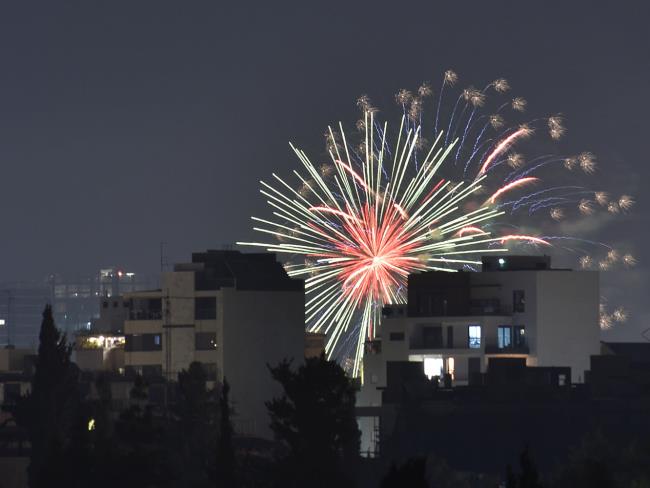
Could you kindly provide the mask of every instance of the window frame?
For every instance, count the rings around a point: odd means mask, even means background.
[[[497,348],[501,350],[504,349],[509,349],[514,346],[513,335],[513,327],[509,325],[501,325],[497,327]],[[507,331],[507,336],[502,334]]]
[[[525,313],[526,309],[526,299],[525,290],[521,289],[516,289],[518,290],[513,290],[513,313]]]
[[[479,324],[468,324],[468,340],[467,344],[469,349],[481,349],[482,345],[482,326]],[[474,330],[478,329],[478,336],[472,334],[473,328]]]

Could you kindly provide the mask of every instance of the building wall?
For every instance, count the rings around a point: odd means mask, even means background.
[[[385,376],[386,362],[408,360],[412,361],[423,362],[425,357],[436,357],[445,359],[454,358],[454,379],[459,385],[468,381],[468,364],[470,358],[479,358],[481,362],[481,372],[485,372],[487,364],[486,346],[496,347],[497,341],[497,328],[502,325],[514,325],[510,316],[468,316],[466,317],[409,317],[384,320],[381,333],[382,340],[381,349],[381,355],[375,355],[369,354],[367,363],[364,367],[368,378],[372,383],[373,375],[378,378],[378,386],[385,386]],[[442,332],[442,347],[438,348],[424,347],[420,339],[423,327],[440,327]],[[481,348],[469,348],[469,325],[481,325]],[[447,348],[449,327],[453,327],[451,348]],[[404,340],[394,340],[395,334],[403,334]],[[369,402],[373,397],[377,395],[369,395]]]
[[[222,339],[219,343],[223,356],[221,373],[228,381],[231,386],[231,395],[235,412],[235,423],[241,433],[266,438],[272,438],[265,402],[280,394],[282,389],[271,377],[268,366],[276,365],[284,359],[292,360],[296,367],[304,360],[304,293],[292,291],[240,291],[229,288],[221,289],[223,305],[223,320]]]
[[[36,350],[28,349],[17,349],[5,348],[0,350],[0,372],[21,371],[24,369],[25,361],[25,357],[27,356],[36,354]]]
[[[261,437],[272,438],[265,402],[280,394],[280,387],[272,379],[267,365],[275,365],[285,358],[294,360],[295,366],[303,361],[305,348],[304,313],[304,291],[246,291],[229,288],[214,290],[195,290],[194,271],[177,271],[163,274],[161,291],[130,294],[129,297],[162,298],[162,320],[128,320],[125,326],[125,334],[161,334],[161,351],[125,351],[125,366],[158,365],[169,380],[176,380],[178,372],[188,369],[192,361],[198,361],[216,371],[217,379],[221,381],[226,378],[230,384],[235,426],[240,433]],[[216,319],[196,319],[195,314],[195,300],[199,297],[214,297],[216,301]],[[196,350],[196,333],[215,332],[217,347],[213,350]]]
[[[525,357],[528,366],[571,366],[573,382],[583,382],[591,355],[597,355],[600,349],[598,272],[554,270],[514,270],[470,273],[471,300],[499,300],[499,315],[455,317],[401,317],[384,319],[381,328],[381,354],[368,354],[364,361],[364,386],[359,396],[359,404],[365,406],[377,405],[381,398],[376,389],[385,385],[386,363],[392,361],[424,361],[427,357],[444,359],[446,368],[448,358],[454,358],[454,380],[456,384],[464,384],[469,380],[468,367],[470,358],[480,358],[481,372],[485,372],[490,357]],[[495,351],[497,344],[497,330],[500,325],[524,326],[527,350]],[[421,343],[422,327],[441,326],[443,348],[427,348]],[[481,325],[481,348],[473,349],[468,348],[468,327],[471,323]],[[514,302],[514,291],[524,291],[523,311],[515,308]],[[448,326],[453,327],[453,347],[448,348]],[[394,339],[403,333],[403,341]]]
[[[525,326],[527,343],[530,351],[528,365],[532,366],[536,364],[537,348],[538,305],[537,300],[538,289],[536,276],[542,271],[506,271],[502,272],[484,272],[472,274],[473,298],[499,298],[503,313],[511,315],[511,325]],[[513,293],[517,290],[524,290],[526,299],[524,312],[514,312],[513,301]]]
[[[599,301],[599,292],[598,273],[591,271],[579,272],[559,271],[537,273],[537,284],[539,292],[537,297],[538,307],[537,358],[539,366],[571,366],[573,382],[584,382],[585,373],[590,367],[590,356],[600,354]]]

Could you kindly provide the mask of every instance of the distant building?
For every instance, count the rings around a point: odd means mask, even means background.
[[[38,345],[38,339],[43,311],[46,304],[52,302],[52,291],[50,286],[45,283],[17,282],[0,283],[0,346],[12,345],[21,348],[30,348],[35,349]]]
[[[48,282],[52,290],[52,300],[54,317],[58,327],[70,334],[83,329],[89,330],[93,320],[99,316],[99,306],[107,301],[120,296],[124,293],[153,288],[155,284],[151,278],[146,275],[124,270],[118,267],[104,268],[93,274],[67,275],[54,274],[49,277]]]
[[[31,387],[30,382],[34,369],[35,353],[30,349],[1,348],[0,351],[0,407],[12,405],[16,401],[22,396],[28,393]]]
[[[141,374],[145,376],[161,376],[173,380],[195,360],[204,365],[211,379],[220,382],[227,378],[230,385],[237,431],[241,434],[262,437],[271,437],[265,402],[279,393],[279,387],[271,378],[267,365],[274,365],[284,359],[303,360],[305,348],[304,313],[304,281],[290,279],[273,254],[244,254],[237,251],[208,251],[193,254],[191,263],[175,265],[174,271],[162,274],[162,289],[125,293],[123,298],[128,302],[129,316],[125,323],[125,369],[127,374]]]
[[[47,303],[52,305],[54,318],[57,326],[71,337],[78,331],[90,329],[93,321],[99,317],[100,307],[109,302],[114,305],[112,298],[119,297],[122,293],[155,287],[155,283],[146,275],[122,270],[118,267],[102,268],[96,273],[73,276],[54,274],[42,281],[26,282],[9,282],[0,284],[0,345],[10,345],[33,348],[37,347],[43,309]]]

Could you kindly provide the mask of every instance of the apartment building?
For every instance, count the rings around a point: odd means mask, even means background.
[[[188,368],[193,361],[202,362],[212,380],[221,382],[226,378],[230,384],[236,427],[240,434],[271,438],[264,402],[279,394],[279,386],[271,379],[267,365],[274,365],[286,358],[298,363],[304,359],[304,281],[291,279],[273,254],[246,254],[235,251],[210,251],[192,254],[192,263],[176,264],[172,272],[162,273],[162,289],[129,293],[123,295],[128,304],[128,317],[124,324],[125,343],[124,364],[126,374],[161,375],[170,380],[175,380],[179,372]]]
[[[427,272],[408,276],[408,305],[386,307],[383,312],[384,318],[378,340],[366,345],[363,373],[363,385],[358,404],[365,406],[380,405],[382,387],[386,386],[386,363],[392,361],[419,361],[428,378],[437,377],[451,385],[468,385],[485,372],[490,358],[524,358],[528,366],[571,367],[571,377],[560,381],[583,383],[590,363],[590,356],[599,354],[600,346],[598,273],[594,271],[576,271],[552,268],[549,256],[484,256],[481,272]]]

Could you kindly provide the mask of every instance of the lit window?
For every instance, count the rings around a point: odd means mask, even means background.
[[[455,361],[453,357],[449,357],[447,360],[447,373],[452,377],[450,378],[454,379],[455,373]]]
[[[443,358],[439,358],[425,357],[424,360],[424,372],[426,376],[430,379],[435,376],[442,377],[444,364]]]
[[[497,330],[498,348],[503,349],[511,347],[512,343],[512,330],[510,326],[499,326]]]
[[[479,349],[481,346],[481,325],[470,325],[468,328],[468,347],[472,349]]]

